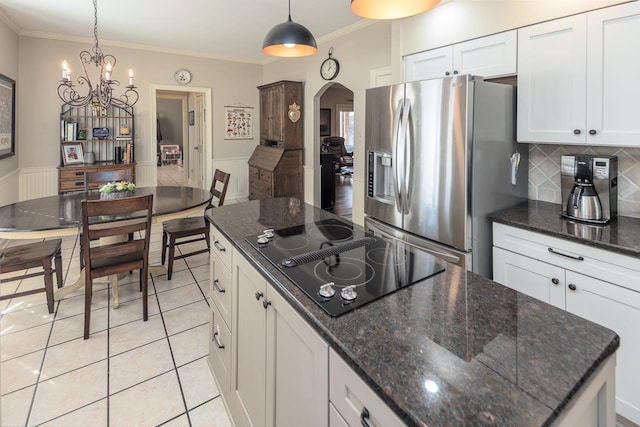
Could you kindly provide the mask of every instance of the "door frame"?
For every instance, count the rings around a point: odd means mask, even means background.
[[[157,91],[164,91],[181,92],[190,95],[196,93],[200,93],[204,94],[204,120],[203,126],[205,135],[203,145],[204,167],[202,181],[205,185],[211,182],[213,177],[212,168],[213,136],[212,120],[207,120],[207,114],[211,115],[212,107],[212,89],[204,87],[189,87],[174,85],[150,84],[150,103],[149,107],[150,111],[150,135],[157,135],[157,122],[155,119],[157,115]],[[155,166],[157,157],[157,141],[151,144],[151,157]],[[153,168],[152,181],[157,184],[157,166]],[[208,186],[204,188],[208,189]]]

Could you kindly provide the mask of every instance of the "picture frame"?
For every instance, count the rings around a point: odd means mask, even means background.
[[[16,146],[15,135],[15,105],[16,81],[2,74],[0,74],[0,159],[10,157],[15,155]]]
[[[84,156],[82,143],[78,142],[70,142],[68,143],[62,143],[61,146],[63,161],[64,165],[76,164],[80,164],[84,163]]]
[[[195,124],[195,112],[193,111],[189,111],[188,114],[188,122],[189,126],[194,126]]]
[[[252,119],[253,107],[247,106],[225,106],[224,111],[225,129],[224,140],[249,140],[253,139],[253,126]]]
[[[331,108],[321,108],[320,113],[319,128],[320,136],[331,136]]]

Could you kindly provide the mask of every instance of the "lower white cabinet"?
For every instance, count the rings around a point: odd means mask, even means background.
[[[640,425],[640,338],[636,325],[640,324],[640,260],[630,257],[509,226],[494,223],[494,276],[492,280],[563,309],[615,331],[620,337],[620,347],[617,353],[616,380],[616,412]]]
[[[231,396],[228,403],[236,425],[249,426],[328,426],[328,346],[322,339],[265,280],[248,262],[243,256],[234,254],[233,267],[235,303],[233,309],[234,326],[232,354]]]

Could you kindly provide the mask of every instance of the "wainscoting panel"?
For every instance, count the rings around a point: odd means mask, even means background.
[[[231,174],[229,185],[227,191],[226,198],[231,199],[247,199],[249,194],[248,173],[248,163],[249,157],[244,158],[213,159],[213,170],[218,169]]]
[[[0,177],[0,206],[11,204],[17,202],[19,197],[19,170],[16,169],[10,173],[4,176]]]
[[[22,168],[19,173],[19,199],[20,201],[55,195],[58,193],[58,172],[56,168]]]
[[[136,186],[144,187],[149,186],[156,186],[156,170],[157,166],[156,162],[146,161],[141,162],[137,162],[136,167]]]

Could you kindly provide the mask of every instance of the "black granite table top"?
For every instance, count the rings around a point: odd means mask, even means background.
[[[96,200],[100,198],[99,192],[95,191],[76,192],[27,200],[0,207],[0,238],[15,232],[38,232],[81,227],[81,203],[82,199]],[[207,190],[189,187],[167,186],[157,187],[137,187],[134,195],[143,195],[154,194],[154,201],[153,214],[157,217],[172,214],[205,205],[211,200],[211,193]]]
[[[330,317],[244,240],[246,236],[257,234],[268,228],[278,229],[334,217],[334,215],[294,199],[283,198],[249,202],[216,208],[206,212],[209,218],[274,287],[344,359],[399,417],[412,426],[467,426],[472,425],[537,426],[551,424],[603,361],[619,347],[619,338],[614,332],[448,263],[445,272],[401,290],[337,318]]]
[[[640,258],[640,218],[619,216],[615,221],[610,224],[602,226],[583,223],[562,218],[559,214],[562,210],[562,205],[545,202],[528,200],[528,202],[491,214],[490,219],[496,222],[572,241],[594,247]]]

